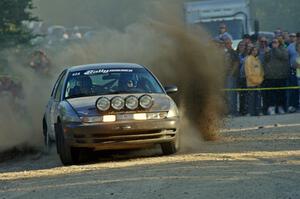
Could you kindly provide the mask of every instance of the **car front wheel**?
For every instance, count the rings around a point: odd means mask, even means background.
[[[63,124],[59,123],[57,125],[56,132],[57,150],[59,154],[61,161],[64,165],[72,165],[77,163],[79,158],[79,150],[77,150],[69,146],[64,137],[62,125]]]
[[[169,155],[174,154],[179,150],[180,146],[180,135],[177,133],[175,137],[175,140],[170,142],[162,143],[161,146],[162,151],[164,155]]]

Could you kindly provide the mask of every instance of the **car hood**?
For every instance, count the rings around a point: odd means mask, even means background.
[[[67,99],[67,101],[74,109],[80,117],[87,116],[97,116],[101,115],[101,112],[97,110],[96,105],[95,106],[97,99],[104,96],[93,96],[91,97],[83,97],[79,98]],[[144,110],[141,112],[160,112],[169,111],[172,99],[167,95],[165,94],[147,94],[152,97],[154,101],[153,105],[150,109]],[[139,98],[140,97],[145,94],[122,94],[118,95],[105,95],[108,99],[112,99],[113,97],[118,96],[125,98],[130,95],[133,95]],[[137,111],[112,111],[106,114],[124,113],[141,111],[139,108]]]

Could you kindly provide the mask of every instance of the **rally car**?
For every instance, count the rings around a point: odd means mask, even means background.
[[[43,130],[46,146],[49,146],[52,141],[56,141],[57,151],[63,164],[68,165],[76,164],[78,160],[80,152],[84,150],[96,151],[101,150],[128,149],[132,149],[149,147],[153,145],[160,144],[164,155],[176,153],[179,147],[179,114],[176,104],[167,94],[177,92],[177,87],[173,86],[163,87],[156,77],[146,68],[137,64],[123,63],[104,63],[69,67],[64,70],[59,76],[52,91],[50,99],[47,106],[43,120]]]

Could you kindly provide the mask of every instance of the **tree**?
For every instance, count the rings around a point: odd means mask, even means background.
[[[31,12],[34,8],[32,0],[1,0],[0,3],[0,45],[2,49],[6,47],[16,46],[20,44],[26,44],[34,37],[30,31],[25,24],[26,22],[37,21],[38,19],[33,16]]]

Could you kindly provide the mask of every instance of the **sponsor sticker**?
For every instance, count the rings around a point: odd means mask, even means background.
[[[72,74],[73,77],[80,76],[81,73],[80,72],[76,72]]]
[[[101,74],[105,74],[115,72],[133,72],[133,69],[99,69],[97,70],[89,70],[85,72],[84,71],[84,75],[88,75]]]

